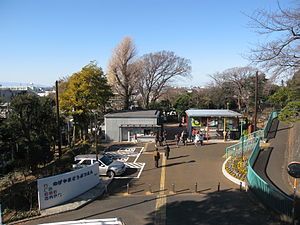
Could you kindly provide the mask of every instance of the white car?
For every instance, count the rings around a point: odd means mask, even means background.
[[[109,157],[105,155],[100,155],[98,156],[98,160],[96,160],[96,155],[94,154],[90,154],[88,155],[79,155],[75,156],[74,160],[75,160],[74,164],[72,165],[73,169],[77,169],[85,167],[93,164],[97,162],[99,163],[99,174],[103,176],[107,176],[111,178],[112,178],[117,175],[122,175],[126,170],[126,166],[123,162],[117,161],[115,161]]]

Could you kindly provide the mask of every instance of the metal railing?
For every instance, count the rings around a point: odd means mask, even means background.
[[[248,161],[248,166],[247,179],[249,188],[260,198],[263,203],[274,210],[278,212],[286,215],[290,217],[292,216],[292,213],[293,199],[288,196],[279,190],[269,184],[265,181],[254,171],[253,166],[259,154],[260,150],[259,144],[259,140],[258,139],[250,157]]]
[[[268,120],[264,128],[264,138],[267,138],[269,130],[270,130],[273,120],[278,117],[278,112],[274,111],[273,111],[269,116]]]
[[[242,138],[239,142],[235,144],[230,146],[225,149],[226,157],[227,158],[230,156],[236,157],[238,156],[242,156],[243,154],[253,150],[255,144],[257,140],[260,140],[260,138],[256,137],[252,137],[254,138],[244,139]]]
[[[247,135],[241,137],[238,143],[228,147],[225,150],[226,158],[230,157],[228,156],[232,156],[234,157],[242,155],[242,154],[247,152],[252,151],[257,140],[262,140],[266,138],[272,124],[273,119],[275,119],[278,115],[278,113],[274,111],[275,112],[270,113],[266,124],[264,128],[264,129],[253,132]]]
[[[240,139],[241,142],[242,138],[243,137],[245,138],[243,139],[250,139],[258,137],[258,138],[263,139],[264,137],[264,129],[260,129],[262,130],[258,130],[249,134],[242,136]]]

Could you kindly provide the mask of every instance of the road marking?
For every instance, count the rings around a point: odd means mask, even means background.
[[[139,178],[144,168],[145,164],[144,162],[143,165],[139,172],[139,173],[136,178]]]
[[[165,185],[166,167],[166,158],[164,154],[163,153],[162,162],[162,166],[160,184],[160,192],[158,196],[156,201],[156,205],[155,210],[156,210],[155,217],[155,225],[165,225],[166,223],[166,197],[164,189],[165,189]]]
[[[140,156],[144,149],[144,147],[142,147],[142,148],[136,157],[136,159],[134,160],[134,164]]]
[[[135,162],[129,163],[131,162],[125,162],[124,164],[129,168],[138,168],[136,169],[143,168],[145,164],[146,163]]]

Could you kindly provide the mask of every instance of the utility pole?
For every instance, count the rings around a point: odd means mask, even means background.
[[[255,105],[254,120],[254,133],[257,129],[257,119],[258,103],[258,71],[256,71],[255,82]]]
[[[57,80],[55,84],[56,88],[56,109],[57,125],[57,135],[58,145],[59,157],[60,159],[62,155],[61,142],[61,136],[60,123],[59,106],[58,89],[58,82]]]

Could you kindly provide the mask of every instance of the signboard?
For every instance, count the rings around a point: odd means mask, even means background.
[[[287,172],[288,170],[289,175],[295,178],[300,178],[300,162],[294,162],[296,161],[289,163],[287,167]]]
[[[191,123],[192,121],[192,127],[201,127],[202,126],[201,122],[198,121],[200,120],[193,118],[192,119]]]
[[[61,204],[73,198],[78,196],[83,193],[97,185],[100,181],[99,174],[99,165],[100,164],[96,163],[92,165],[81,169],[80,169],[66,173],[54,176],[43,178],[37,180],[39,209],[44,209]]]

